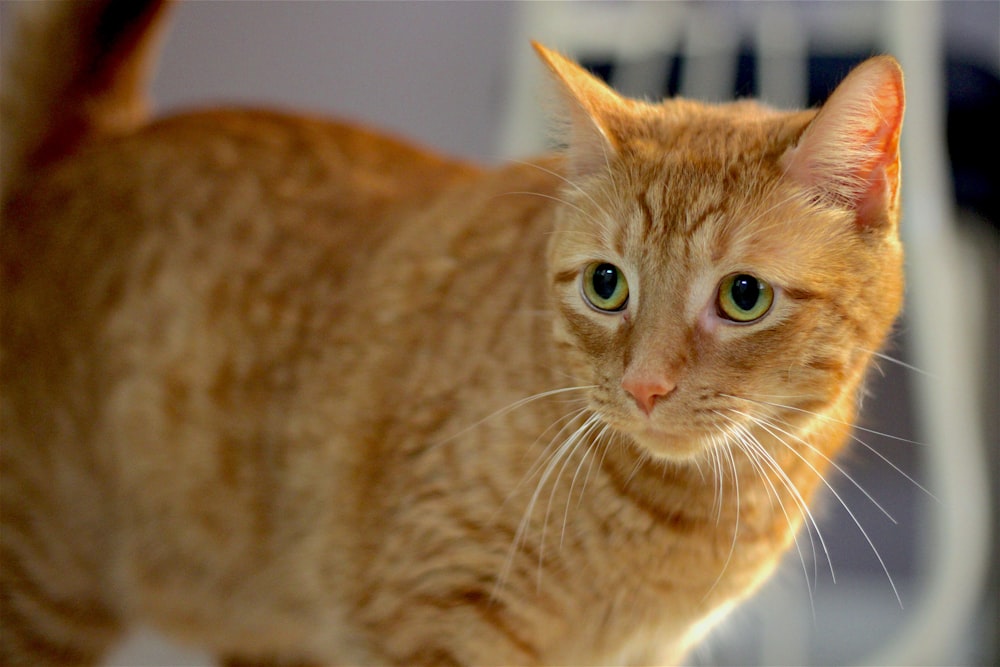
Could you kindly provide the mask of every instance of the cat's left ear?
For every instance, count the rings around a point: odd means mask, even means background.
[[[532,46],[557,79],[559,96],[568,118],[567,136],[569,168],[574,176],[587,176],[606,169],[609,162],[619,151],[620,141],[614,129],[616,119],[621,118],[625,107],[624,100],[606,84],[579,65],[566,57],[533,41]]]
[[[804,132],[796,146],[788,150],[782,159],[790,177],[816,191],[820,198],[855,211],[858,225],[863,228],[874,228],[894,224],[899,194],[899,139],[904,109],[903,71],[891,56],[879,56],[866,61],[854,69],[839,85]]]

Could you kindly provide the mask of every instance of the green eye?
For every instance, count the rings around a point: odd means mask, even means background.
[[[725,278],[719,286],[717,302],[718,312],[720,316],[736,322],[747,323],[760,319],[769,311],[774,299],[774,293],[772,287],[754,276],[747,274],[734,274]]]
[[[582,277],[582,288],[584,296],[588,303],[597,310],[605,312],[614,312],[623,310],[627,304],[629,292],[628,286],[623,272],[617,267],[612,264],[595,262],[587,266]]]

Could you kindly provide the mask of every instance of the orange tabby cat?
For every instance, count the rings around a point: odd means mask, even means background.
[[[5,81],[2,254],[2,663],[93,663],[134,622],[143,622],[232,662],[348,664],[643,664],[676,661],[717,618],[761,584],[790,545],[824,474],[847,438],[868,361],[888,333],[902,301],[901,252],[897,234],[902,79],[891,57],[872,58],[851,73],[820,111],[780,112],[749,101],[717,106],[679,99],[653,104],[623,99],[572,62],[538,46],[566,105],[567,153],[493,171],[450,160],[350,125],[261,111],[217,110],[147,122],[141,114],[151,40],[163,17],[162,2],[58,3],[29,28]]]

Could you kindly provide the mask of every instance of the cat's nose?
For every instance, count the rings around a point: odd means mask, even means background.
[[[666,397],[676,389],[676,384],[664,377],[644,377],[627,375],[622,381],[622,388],[631,395],[644,414],[649,415],[657,401]]]

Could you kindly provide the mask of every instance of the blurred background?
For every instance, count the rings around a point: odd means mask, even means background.
[[[421,2],[185,2],[176,9],[153,92],[158,114],[215,104],[246,104],[312,112],[357,120],[466,159],[495,164],[546,149],[542,72],[527,43],[532,38],[566,51],[627,94],[654,99],[677,93],[717,101],[753,95],[781,108],[819,104],[854,64],[875,53],[891,53],[901,60],[907,79],[908,110],[904,130],[904,237],[907,245],[908,299],[906,314],[889,349],[871,381],[857,444],[841,464],[853,480],[838,474],[817,515],[830,556],[813,557],[806,535],[801,539],[805,568],[796,552],[756,600],[736,611],[688,661],[697,665],[917,664],[1000,665],[997,501],[1000,368],[1000,196],[997,125],[1000,121],[1000,2],[586,2]],[[111,659],[114,664],[210,664],[208,657],[165,642],[143,629]]]

